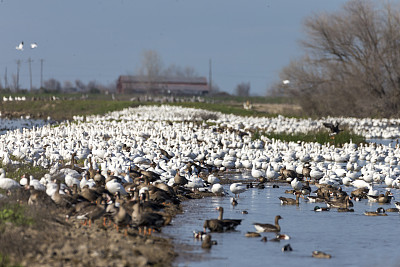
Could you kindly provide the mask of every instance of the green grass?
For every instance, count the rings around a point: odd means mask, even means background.
[[[20,267],[21,265],[16,264],[12,264],[8,256],[6,255],[4,255],[0,253],[0,267]]]
[[[19,226],[28,226],[33,224],[34,222],[33,218],[26,216],[25,211],[26,207],[21,205],[17,203],[4,203],[0,209],[0,225],[4,225],[6,223],[10,223]]]
[[[3,168],[6,172],[6,176],[7,178],[11,178],[19,182],[22,176],[25,174],[33,175],[34,179],[39,179],[45,175],[43,174],[49,173],[47,172],[49,171],[42,167],[38,166],[33,166],[33,164],[25,163],[21,163],[17,165],[4,165],[1,161],[0,164],[0,168]],[[15,160],[15,158],[12,159]]]
[[[319,131],[317,132],[313,132],[297,134],[273,133],[263,133],[257,132],[253,135],[253,139],[259,139],[262,134],[270,139],[275,139],[284,141],[289,142],[316,142],[322,144],[329,144],[334,145],[339,147],[346,143],[348,143],[351,141],[357,145],[361,143],[366,143],[365,138],[359,135],[353,134],[347,131],[344,131],[337,135],[336,135],[334,139],[330,137],[328,132],[324,131]]]
[[[13,113],[17,115],[30,115],[34,118],[38,117],[45,118],[49,116],[55,120],[59,120],[72,119],[73,116],[78,115],[82,116],[89,115],[98,115],[104,114],[110,111],[121,110],[128,107],[138,106],[138,103],[127,101],[113,101],[98,99],[92,99],[86,100],[76,99],[74,100],[57,100],[55,101],[41,100],[25,102],[24,101],[16,102],[17,101],[9,102],[3,102],[0,107],[3,114],[9,113]]]

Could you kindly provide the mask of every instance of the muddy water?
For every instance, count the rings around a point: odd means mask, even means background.
[[[398,266],[400,262],[400,254],[398,254],[398,238],[400,234],[400,215],[396,213],[388,213],[389,216],[381,217],[364,216],[364,211],[375,211],[377,207],[381,206],[385,208],[394,207],[394,203],[381,205],[364,200],[359,202],[354,202],[354,213],[341,213],[333,209],[327,212],[313,212],[315,205],[325,206],[325,203],[310,203],[301,199],[300,206],[281,206],[278,196],[294,197],[284,193],[285,189],[290,189],[290,185],[280,185],[280,188],[250,189],[240,195],[239,204],[234,207],[230,204],[230,197],[212,197],[199,200],[193,200],[183,203],[184,213],[177,216],[172,225],[163,230],[164,234],[172,238],[180,251],[180,256],[175,263],[180,266],[302,266]],[[194,239],[192,234],[193,230],[201,230],[205,219],[217,218],[218,214],[215,209],[218,205],[225,208],[224,218],[243,219],[242,224],[237,227],[237,231],[222,233],[212,233],[212,239],[219,243],[210,250],[201,249],[201,242]],[[274,217],[279,214],[283,218],[280,222],[281,228],[281,233],[288,234],[292,239],[278,242],[262,242],[261,237],[253,238],[244,237],[247,231],[255,231],[253,222],[274,223]],[[318,259],[310,257],[313,250],[320,250],[332,255],[332,259]],[[288,243],[293,248],[293,252],[282,252],[282,247]],[[270,239],[274,237],[274,233],[260,233]],[[400,199],[399,190],[391,189],[395,196]],[[345,188],[349,193],[353,188]],[[245,209],[249,214],[241,214]],[[384,191],[383,187],[379,188]]]

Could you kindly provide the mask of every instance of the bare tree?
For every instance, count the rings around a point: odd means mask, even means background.
[[[248,97],[250,92],[250,82],[244,83],[246,82],[243,82],[239,84],[236,87],[235,92],[236,90],[236,95],[246,97]]]
[[[64,92],[71,92],[76,91],[76,89],[71,81],[64,81],[63,84],[62,88]]]
[[[163,75],[169,77],[197,77],[198,75],[196,71],[193,67],[187,66],[183,68],[174,64],[173,64],[169,66],[163,71]]]
[[[331,14],[323,13],[314,15],[307,18],[304,23],[306,37],[301,43],[306,53],[301,59],[294,60],[282,70],[281,75],[282,80],[289,80],[290,84],[279,84],[281,90],[298,99],[304,110],[310,114],[325,115],[374,116],[388,116],[398,114],[400,106],[400,8],[389,3],[384,5],[368,0],[349,0],[339,12]]]
[[[148,90],[151,92],[155,92],[158,88],[154,88],[155,84],[155,83],[160,76],[161,76],[163,63],[161,58],[157,52],[153,50],[145,50],[142,54],[141,66],[139,70],[139,75],[141,75],[144,79],[144,81],[142,81],[148,85]]]
[[[76,87],[78,91],[85,92],[87,88],[86,89],[86,85],[80,80],[79,79],[75,80],[75,87]]]
[[[44,88],[45,88],[50,91],[57,91],[57,92],[61,91],[61,83],[57,80],[53,78],[51,79],[50,79],[46,81],[44,81]]]

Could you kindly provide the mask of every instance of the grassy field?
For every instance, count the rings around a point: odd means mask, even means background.
[[[61,120],[72,119],[73,116],[80,115],[103,114],[110,111],[121,110],[128,107],[134,107],[140,105],[159,105],[159,102],[149,102],[129,101],[134,96],[122,95],[116,95],[113,101],[110,95],[96,94],[88,95],[87,99],[81,99],[81,94],[54,95],[48,94],[41,94],[39,95],[27,95],[28,99],[36,98],[36,101],[11,101],[1,102],[0,106],[0,110],[4,116],[17,117],[29,115],[32,118],[46,118],[49,116],[55,120]],[[184,102],[164,103],[170,105],[196,108],[214,111],[218,111],[225,114],[233,114],[243,116],[276,116],[276,114],[252,110],[244,110],[242,104],[249,99],[253,103],[263,103],[278,104],[284,102],[283,98],[252,97],[248,98],[231,96],[229,97],[219,97],[213,98],[207,97],[203,98],[206,102],[192,102],[188,101]],[[8,94],[2,94],[1,98],[10,96]],[[58,100],[49,100],[54,96]],[[14,94],[13,97],[22,96]]]
[[[365,143],[366,141],[364,137],[359,135],[354,134],[347,131],[344,131],[334,137],[329,136],[329,132],[325,131],[326,130],[322,130],[317,132],[312,132],[301,134],[296,134],[260,133],[256,133],[256,137],[263,135],[267,136],[269,139],[273,139],[285,141],[290,142],[316,142],[322,144],[327,144],[334,145],[339,147],[346,143],[349,143],[350,141],[355,144]]]

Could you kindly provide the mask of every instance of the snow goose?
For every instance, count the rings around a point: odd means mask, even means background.
[[[215,194],[215,195],[219,195],[224,193],[224,190],[221,184],[217,183],[215,184],[213,184],[211,188],[211,192]]]
[[[245,190],[246,192],[246,186],[241,183],[234,183],[230,185],[230,190],[234,195],[235,193],[235,197],[239,196],[239,194],[244,192]]]
[[[23,51],[24,42],[23,41],[19,43],[16,47],[17,50],[22,51]]]
[[[292,188],[297,191],[297,190],[301,190],[303,186],[301,182],[296,179],[298,178],[296,178],[292,180],[291,183]]]
[[[11,190],[16,189],[21,187],[21,185],[19,183],[14,180],[10,178],[6,178],[5,176],[6,174],[4,169],[2,168],[0,168],[0,188],[6,190]]]

